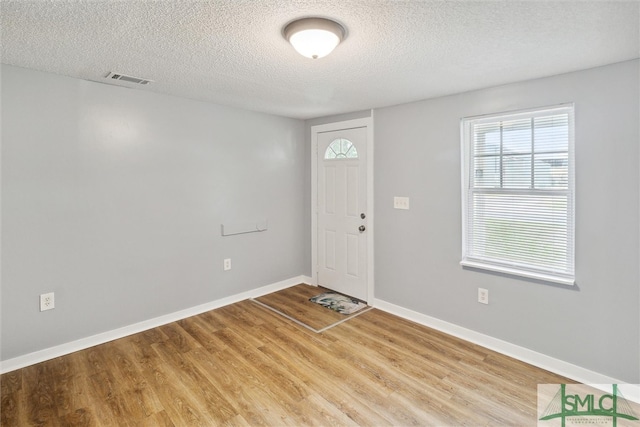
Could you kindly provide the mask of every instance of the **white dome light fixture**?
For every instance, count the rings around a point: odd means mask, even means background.
[[[293,21],[285,26],[283,30],[284,36],[301,55],[313,59],[321,58],[332,52],[335,48],[345,37],[345,30],[343,26],[336,22],[328,19],[315,17],[311,18],[304,18]]]

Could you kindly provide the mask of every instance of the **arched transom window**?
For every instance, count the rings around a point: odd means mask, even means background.
[[[333,141],[328,147],[323,158],[327,160],[340,159],[358,159],[358,154],[356,148],[351,141],[347,139],[341,138]]]

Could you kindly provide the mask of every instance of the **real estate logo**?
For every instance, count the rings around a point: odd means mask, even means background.
[[[538,426],[550,427],[559,425],[564,427],[568,425],[611,426],[615,427],[632,426],[640,427],[640,421],[634,411],[633,406],[637,411],[638,405],[625,399],[616,383],[605,387],[600,386],[594,387],[583,384],[540,384],[538,388]],[[610,388],[611,392],[601,390]]]

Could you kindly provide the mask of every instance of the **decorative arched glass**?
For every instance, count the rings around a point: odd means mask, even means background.
[[[328,147],[323,158],[327,160],[342,159],[358,159],[358,154],[356,148],[350,140],[341,138],[333,141]]]

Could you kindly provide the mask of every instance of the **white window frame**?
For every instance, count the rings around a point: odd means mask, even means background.
[[[575,173],[574,150],[575,129],[574,118],[574,107],[572,103],[554,106],[479,116],[461,118],[462,185],[462,259],[460,263],[462,266],[491,271],[566,285],[575,285]],[[470,222],[474,220],[470,214],[473,207],[471,195],[475,192],[486,194],[487,191],[503,194],[510,194],[515,197],[538,194],[545,192],[563,191],[567,196],[567,271],[555,271],[551,268],[534,268],[505,260],[488,259],[470,253],[472,249],[468,244],[474,236],[470,234],[473,230]],[[567,190],[553,190],[527,189],[515,191],[508,189],[489,189],[471,188],[473,168],[474,148],[473,125],[480,124],[545,116],[564,112],[568,113],[568,175]]]

